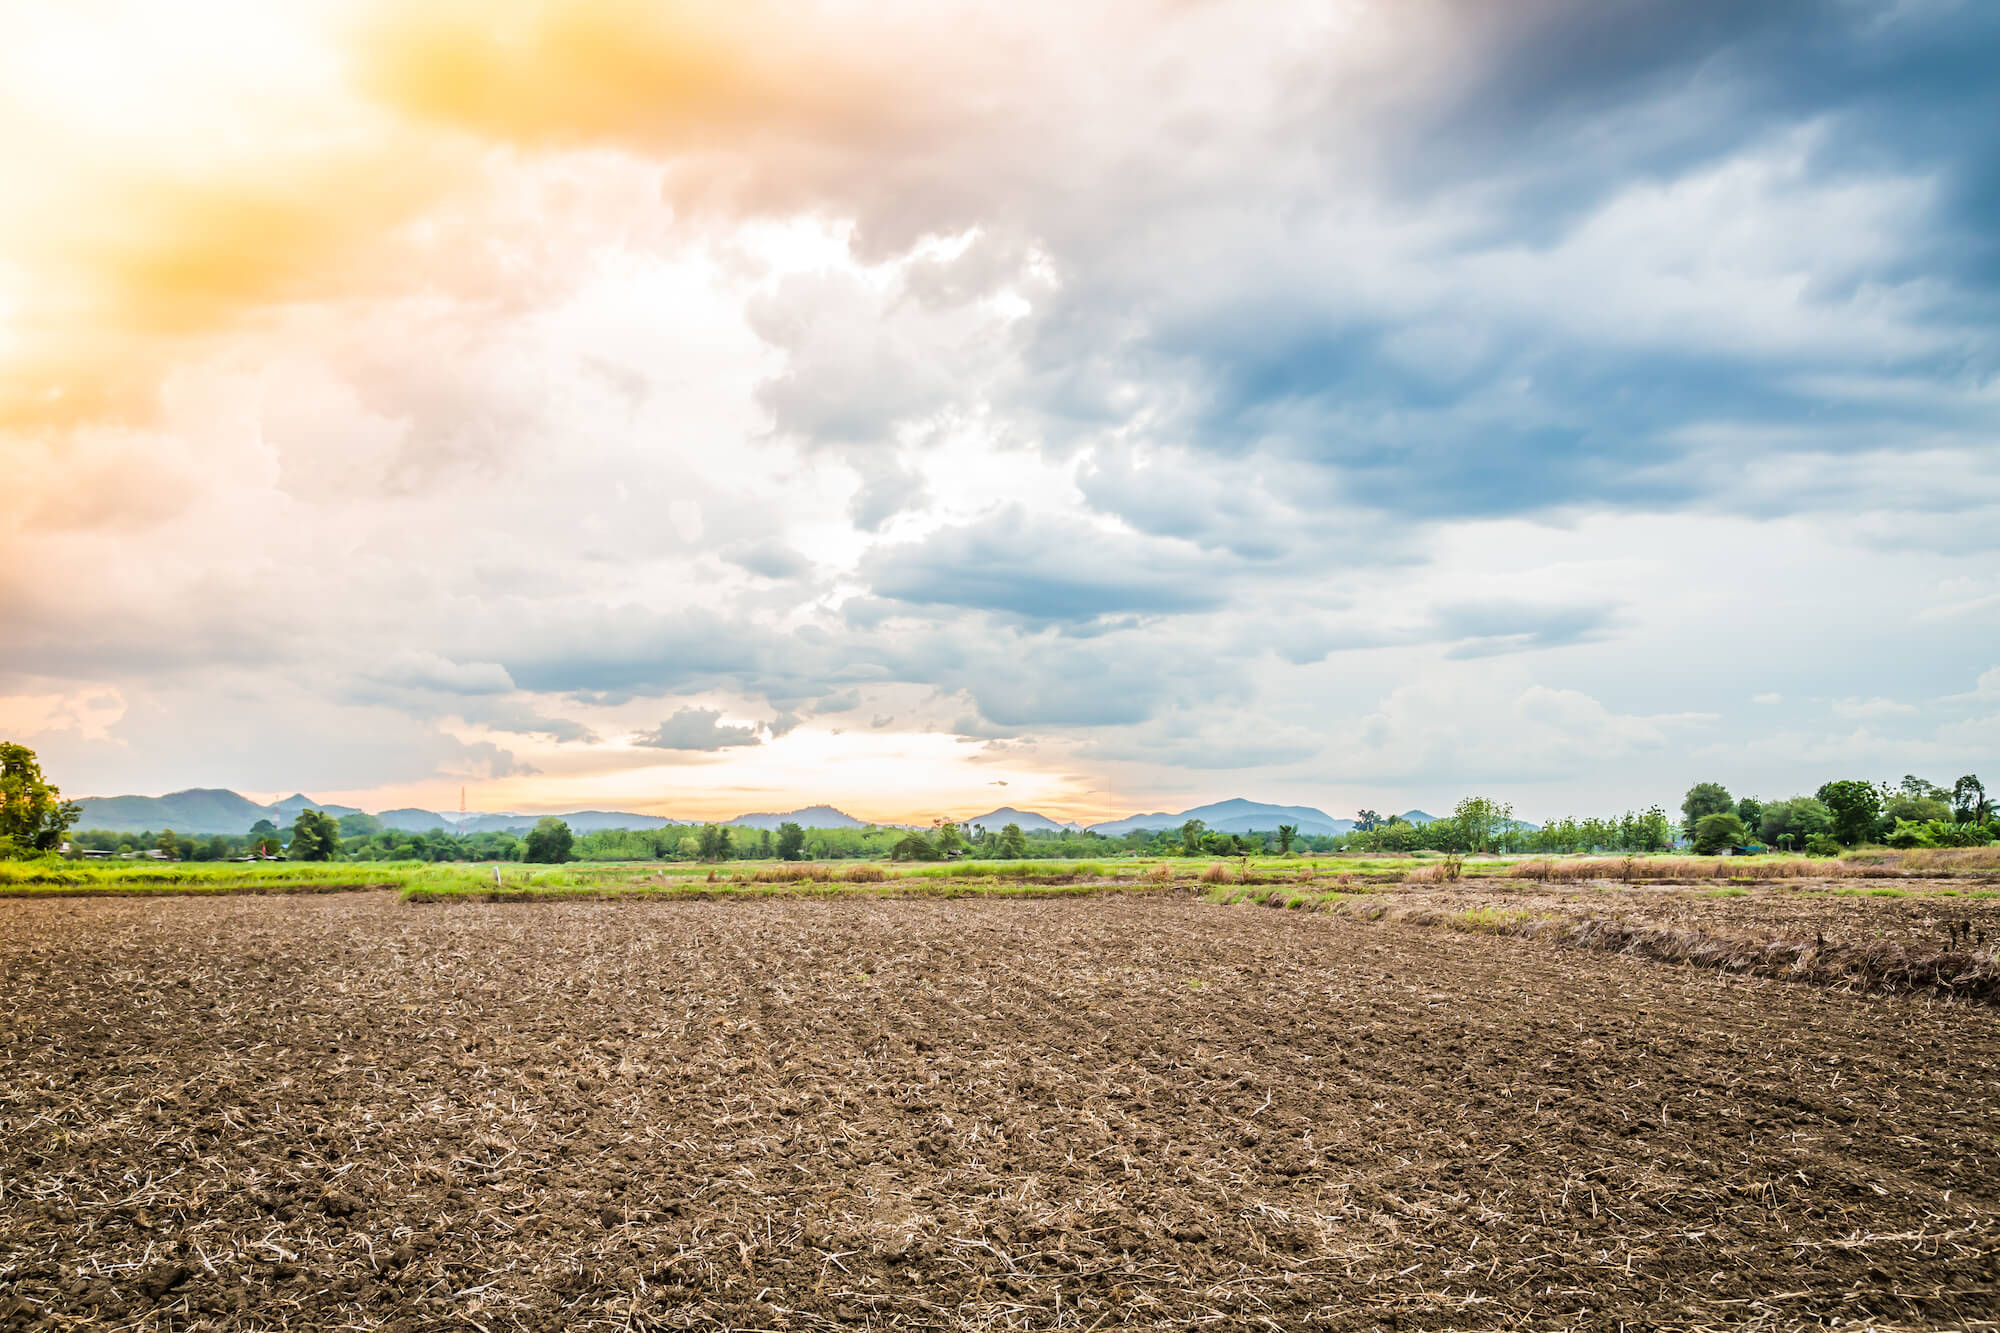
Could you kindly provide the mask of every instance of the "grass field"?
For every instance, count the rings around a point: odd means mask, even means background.
[[[1898,853],[1872,849],[1836,860],[1774,855],[1754,857],[1538,857],[1350,856],[1063,860],[793,863],[780,861],[575,863],[548,867],[518,863],[304,862],[216,863],[0,861],[0,896],[160,894],[305,893],[394,888],[412,900],[656,895],[695,896],[850,893],[875,896],[988,892],[1030,893],[1193,883],[1204,885],[1286,885],[1301,898],[1356,893],[1393,884],[1526,881],[1596,886],[1623,883],[1745,884],[1790,881],[1821,891],[1844,892],[1834,884],[1855,880],[1990,879],[2000,875],[2000,848]]]

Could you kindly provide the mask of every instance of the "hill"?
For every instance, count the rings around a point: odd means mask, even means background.
[[[395,829],[410,832],[428,833],[453,828],[452,823],[436,812],[412,808],[403,808],[381,812],[377,817],[385,829]]]
[[[296,821],[297,815],[306,809],[313,809],[337,818],[363,812],[357,808],[319,802],[302,794],[295,794],[272,803],[268,808],[266,817],[271,818],[274,824],[288,826]]]
[[[1354,825],[1352,820],[1336,819],[1313,807],[1283,806],[1234,798],[1170,814],[1162,812],[1133,816],[1092,826],[1091,831],[1114,837],[1135,830],[1155,831],[1178,828],[1189,819],[1199,819],[1211,830],[1227,833],[1271,832],[1283,824],[1295,825],[1303,835],[1329,836],[1351,831]]]
[[[1177,827],[1184,822],[1179,816],[1164,812],[1130,816],[1119,820],[1105,822],[1090,826],[1089,831],[1113,837],[1137,830],[1155,831]]]
[[[745,814],[727,822],[733,826],[775,830],[783,823],[794,822],[805,828],[838,829],[858,829],[872,826],[828,805],[820,804],[789,812],[778,813],[758,812]]]
[[[963,826],[981,825],[989,832],[998,832],[1010,824],[1016,824],[1025,832],[1065,831],[1075,829],[1077,825],[1061,823],[1037,812],[1024,811],[1011,807],[1002,807],[985,814],[958,821]]]
[[[320,805],[299,794],[266,807],[227,789],[190,789],[157,797],[138,796],[88,797],[79,800],[82,811],[75,827],[120,832],[158,831],[170,828],[180,835],[242,835],[259,820],[265,819],[282,828],[294,823],[298,810],[310,807],[337,814],[360,813],[350,807]]]

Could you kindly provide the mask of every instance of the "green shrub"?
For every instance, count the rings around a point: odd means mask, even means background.
[[[1805,851],[1808,856],[1819,857],[1837,857],[1842,849],[1838,840],[1829,834],[1815,834],[1807,839]]]
[[[1961,823],[1947,820],[1928,823],[1924,827],[1929,846],[1944,848],[1983,847],[1995,841],[1995,826],[1974,822]]]

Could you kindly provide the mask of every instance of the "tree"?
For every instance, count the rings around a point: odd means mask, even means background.
[[[1280,853],[1286,855],[1290,853],[1298,831],[1296,825],[1280,824],[1277,829],[1277,835]]]
[[[1663,809],[1654,804],[1634,820],[1632,835],[1627,850],[1646,852],[1662,851],[1671,845],[1672,839],[1671,825]]]
[[[1865,781],[1852,779],[1830,782],[1822,786],[1815,796],[1831,812],[1833,824],[1832,834],[1843,845],[1851,846],[1866,841],[1872,831],[1882,805],[1881,794],[1875,786]]]
[[[1355,821],[1355,831],[1363,832],[1373,831],[1384,823],[1383,817],[1371,809],[1363,809],[1357,813]]]
[[[317,810],[305,809],[300,812],[295,821],[287,851],[287,858],[292,860],[321,861],[330,860],[339,853],[339,821]]]
[[[1823,803],[1812,797],[1799,797],[1788,800],[1765,804],[1759,826],[1760,837],[1768,845],[1802,849],[1813,835],[1828,835],[1833,825],[1832,813]]]
[[[60,790],[46,781],[34,750],[11,742],[0,742],[0,858],[34,856],[58,851],[66,833],[81,813],[79,804],[62,800]]]
[[[941,855],[932,843],[917,832],[910,832],[897,842],[891,850],[891,860],[916,860],[931,861],[940,859]]]
[[[360,812],[341,818],[341,831],[343,839],[355,839],[366,840],[374,837],[384,830],[379,818]]]
[[[1693,838],[1693,848],[1700,855],[1712,855],[1741,844],[1747,839],[1748,831],[1740,817],[1732,811],[1705,814],[1697,821]]]
[[[805,841],[804,829],[797,822],[781,822],[777,833],[776,850],[779,858],[786,861],[801,860]]]
[[[1699,819],[1711,814],[1735,812],[1735,803],[1727,789],[1718,783],[1702,782],[1690,788],[1683,801],[1683,830],[1688,836],[1693,837]]]
[[[1748,830],[1755,831],[1760,828],[1762,812],[1764,804],[1760,799],[1752,796],[1746,796],[1737,801],[1736,812]]]
[[[938,825],[936,836],[936,845],[941,853],[948,854],[964,849],[964,840],[957,825],[949,820]]]
[[[1180,833],[1183,845],[1184,854],[1191,856],[1198,855],[1201,850],[1202,836],[1206,829],[1205,821],[1197,819],[1190,819],[1181,826]]]
[[[1910,791],[1907,778],[1903,788],[1887,796],[1883,803],[1880,824],[1892,826],[1899,821],[1917,824],[1950,821],[1953,817],[1953,812],[1946,798],[1948,793],[1933,795]]]
[[[1977,776],[1968,774],[1957,779],[1952,789],[1951,798],[1954,820],[1960,823],[1985,823],[1990,817],[1994,809],[1986,796],[1985,788]]]
[[[1383,822],[1370,835],[1376,850],[1391,852],[1407,852],[1416,850],[1420,841],[1421,832],[1418,827],[1396,816]]]
[[[1026,836],[1018,823],[1009,823],[1003,827],[999,840],[1001,855],[1009,859],[1024,859],[1028,853]]]
[[[562,863],[572,858],[573,832],[564,820],[551,816],[541,818],[527,836],[523,844],[522,861],[547,864]]]
[[[1488,852],[1496,850],[1499,842],[1512,828],[1512,806],[1480,797],[1466,797],[1458,803],[1450,820],[1456,825],[1459,838],[1465,850],[1473,852]]]
[[[170,828],[162,831],[155,843],[155,847],[171,859],[181,859],[183,853],[182,844]]]

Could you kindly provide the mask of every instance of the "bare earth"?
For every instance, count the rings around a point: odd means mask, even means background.
[[[406,905],[385,895],[0,901],[0,1329],[473,1328],[1386,1328],[2000,1327],[2000,1009],[1720,974],[1504,937],[1157,896],[1042,900],[803,900]]]

